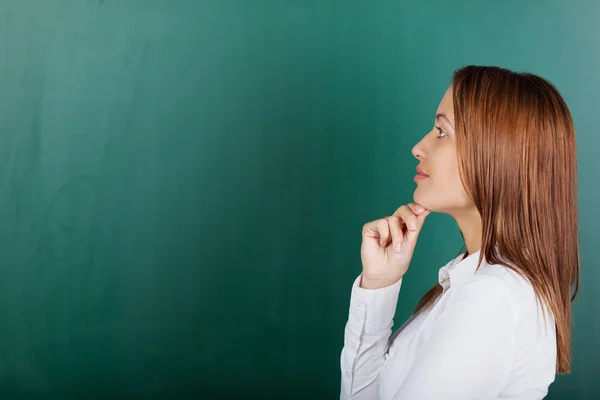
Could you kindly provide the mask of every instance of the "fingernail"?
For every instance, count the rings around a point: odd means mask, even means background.
[[[420,206],[416,206],[415,209],[417,212],[420,212],[424,209]]]
[[[416,224],[414,221],[410,223],[409,226],[411,230],[415,230],[416,228]]]
[[[402,249],[401,243],[397,243],[395,246],[395,251],[397,252],[401,252],[401,247]]]

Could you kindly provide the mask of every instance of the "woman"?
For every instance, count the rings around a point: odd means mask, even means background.
[[[363,270],[352,286],[350,308],[341,355],[341,399],[465,400],[470,399],[543,399],[557,374],[570,372],[571,334],[571,302],[577,295],[579,284],[578,228],[575,131],[569,109],[554,86],[542,77],[495,67],[468,66],[457,70],[437,110],[434,127],[411,151],[418,161],[414,202],[397,209],[391,216],[364,224],[361,251]],[[466,245],[466,251],[439,269],[438,282],[419,302],[414,313],[392,337],[391,332],[399,292],[423,223],[430,212],[446,213],[456,220]]]

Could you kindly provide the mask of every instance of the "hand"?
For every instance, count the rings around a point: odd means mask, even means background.
[[[409,203],[398,208],[391,216],[369,222],[363,226],[362,234],[361,257],[363,267],[362,278],[360,286],[367,289],[376,289],[394,284],[405,274],[410,264],[419,233],[426,217],[431,213],[421,205],[414,203]]]

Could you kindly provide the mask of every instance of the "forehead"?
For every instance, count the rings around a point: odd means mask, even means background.
[[[454,119],[453,108],[453,100],[452,85],[446,91],[438,107],[437,113],[441,113],[446,114],[451,121],[455,120]]]

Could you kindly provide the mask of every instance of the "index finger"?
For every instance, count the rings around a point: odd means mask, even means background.
[[[410,230],[415,230],[417,227],[417,216],[407,205],[403,205],[396,210],[392,215],[400,217]]]

